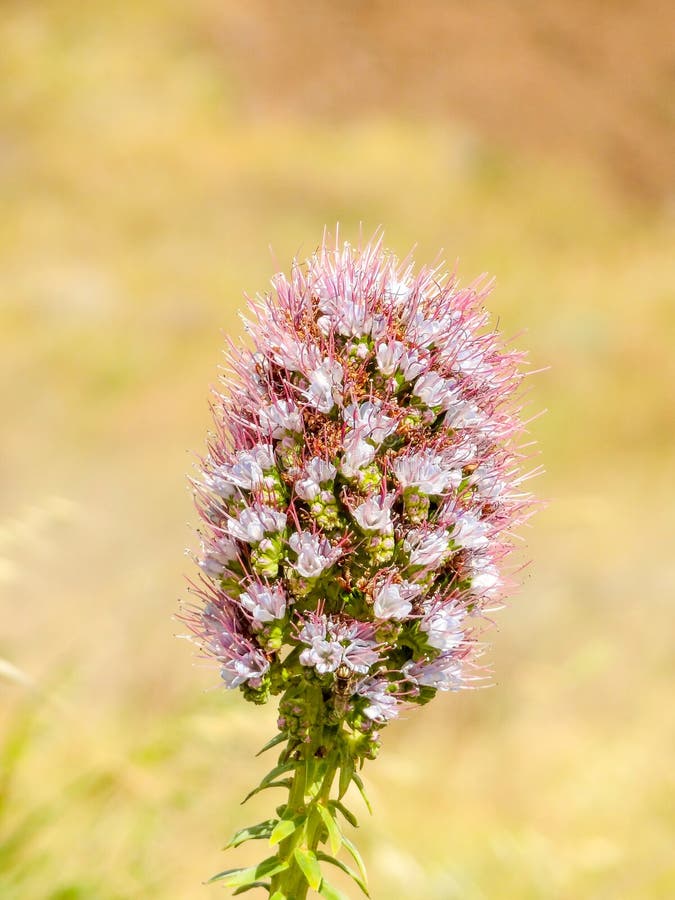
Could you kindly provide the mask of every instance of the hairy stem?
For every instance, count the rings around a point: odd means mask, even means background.
[[[305,900],[309,887],[307,880],[294,855],[297,849],[313,852],[319,847],[325,829],[317,805],[327,803],[340,762],[339,727],[325,723],[323,698],[319,690],[312,699],[310,739],[295,751],[296,763],[283,818],[298,818],[302,823],[293,833],[280,842],[277,854],[280,860],[288,861],[290,867],[272,877],[270,892],[271,897],[276,892],[289,900]]]

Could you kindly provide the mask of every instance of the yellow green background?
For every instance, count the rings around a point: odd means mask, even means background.
[[[531,379],[527,411],[548,410],[530,426],[548,473],[532,485],[548,504],[525,531],[523,587],[494,631],[494,688],[445,696],[386,730],[381,757],[364,772],[376,814],[363,813],[359,835],[376,900],[636,900],[675,896],[673,639],[675,560],[673,553],[675,338],[672,64],[668,55],[667,3],[376,3],[173,2],[4,3],[0,15],[0,409],[0,895],[8,900],[189,900],[227,895],[201,882],[220,869],[257,858],[257,846],[223,855],[219,850],[234,829],[266,817],[275,797],[264,793],[243,810],[237,803],[269,766],[252,755],[274,730],[274,709],[252,707],[220,688],[217,670],[197,663],[172,617],[191,565],[182,550],[195,544],[187,476],[205,443],[208,386],[215,381],[224,334],[238,336],[242,293],[265,289],[274,270],[315,249],[326,223],[353,240],[384,225],[388,247],[428,262],[441,248],[467,281],[486,269],[498,277],[489,308],[543,373]]]

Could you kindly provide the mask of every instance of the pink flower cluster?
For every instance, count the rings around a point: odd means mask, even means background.
[[[522,488],[522,454],[516,443],[522,432],[515,395],[522,380],[522,354],[505,349],[482,306],[488,287],[480,283],[463,288],[439,270],[423,269],[418,273],[383,249],[381,237],[360,248],[324,243],[312,257],[273,279],[274,293],[252,300],[246,326],[254,348],[230,347],[228,375],[215,403],[216,429],[194,487],[203,527],[197,602],[186,614],[200,647],[219,661],[224,682],[258,702],[303,680],[317,681],[340,715],[363,729],[390,721],[406,704],[426,702],[438,690],[456,690],[475,677],[479,620],[500,602],[505,589],[504,561],[514,528],[530,513],[531,499]]]

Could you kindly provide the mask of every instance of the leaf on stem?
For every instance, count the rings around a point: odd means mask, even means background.
[[[344,796],[355,773],[354,768],[354,762],[350,756],[344,755],[341,764],[339,782],[339,790],[338,792],[340,800]]]
[[[354,870],[349,866],[340,860],[321,851],[317,851],[316,854],[317,859],[330,863],[338,868],[350,877],[359,887],[366,896],[370,897],[367,886],[363,878]]]
[[[282,778],[278,781],[272,781],[272,772],[268,772],[258,786],[248,793],[241,802],[241,806],[261,791],[265,791],[269,787],[290,787],[292,779],[288,778]],[[277,773],[285,772],[294,767],[287,764],[282,766],[278,766],[273,771]]]
[[[319,888],[319,893],[327,900],[349,900],[346,894],[329,884],[324,878]]]
[[[358,821],[355,815],[340,801],[331,800],[327,802],[329,807],[339,810],[347,821],[354,827],[358,829]]]
[[[233,896],[240,895],[254,889],[261,888],[266,889],[269,893],[270,882],[264,881],[257,881],[250,884],[240,887],[233,891]]]
[[[270,836],[277,820],[273,819],[268,819],[269,820],[241,829],[235,833],[227,844],[223,848],[223,850],[234,848],[247,841],[252,840],[266,839]]]
[[[306,821],[306,816],[297,816],[292,818],[283,818],[278,821],[271,833],[269,841],[270,845],[274,846],[295,832],[298,827]]]
[[[367,879],[367,874],[363,858],[353,842],[348,838],[343,836],[343,842],[345,847],[355,861],[362,876],[365,882]]]
[[[282,732],[276,735],[270,740],[260,749],[256,755],[257,757],[263,754],[263,753],[286,740],[287,740],[287,735]]]
[[[359,774],[353,771],[352,779],[356,785],[359,791],[370,814],[372,815],[373,811],[370,803],[365,791],[365,788],[362,780]]]
[[[314,890],[318,889],[322,881],[322,876],[317,859],[317,854],[297,847],[294,851],[294,857],[310,887]]]
[[[317,804],[317,809],[326,827],[330,843],[331,851],[334,855],[338,853],[342,844],[343,839],[339,828],[335,819],[330,810],[321,804]]]
[[[272,876],[288,868],[289,864],[287,860],[281,860],[276,856],[271,856],[255,866],[224,871],[211,878],[207,883],[212,883],[216,881],[222,881],[225,886],[234,888],[251,887],[262,878]]]

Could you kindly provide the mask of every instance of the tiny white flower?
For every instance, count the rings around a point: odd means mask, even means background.
[[[247,681],[254,688],[259,686],[261,678],[269,668],[269,663],[263,654],[256,650],[251,650],[240,656],[229,659],[221,669],[221,676],[227,688],[235,688]]]
[[[291,535],[289,542],[291,549],[296,553],[298,558],[292,565],[303,578],[316,578],[337,559],[341,552],[339,548],[332,547],[328,540],[310,532],[296,532]]]
[[[427,633],[427,639],[430,646],[443,651],[448,651],[461,644],[464,636],[462,628],[463,616],[457,609],[438,607],[429,611],[421,621],[420,628]]]
[[[456,398],[455,385],[454,381],[442,377],[436,372],[432,370],[427,372],[419,377],[414,386],[413,390],[413,394],[421,399],[429,408],[440,407],[444,408]]]
[[[259,543],[266,534],[281,531],[286,527],[286,515],[264,505],[256,505],[242,509],[237,518],[231,518],[228,522],[228,531],[234,538],[251,543]]]
[[[373,609],[376,619],[405,619],[412,610],[411,598],[420,593],[420,586],[404,581],[403,582],[385,584],[375,591]]]
[[[396,420],[386,415],[381,401],[365,401],[360,404],[350,403],[345,409],[343,415],[344,420],[348,427],[378,444],[382,443],[396,428]]]
[[[452,535],[452,540],[461,547],[468,549],[478,550],[487,546],[489,542],[488,534],[489,528],[488,524],[480,519],[471,512],[466,512],[459,515],[454,524]]]
[[[273,438],[280,438],[289,433],[300,433],[304,427],[301,413],[291,400],[277,400],[272,404],[262,407],[259,411],[259,418],[261,429],[270,433]]]
[[[417,662],[410,661],[403,666],[401,670],[406,677],[422,686],[427,686],[444,691],[459,689],[462,685],[462,678],[461,663],[447,653],[430,662],[421,661]]]
[[[345,438],[344,445],[344,453],[340,465],[340,470],[343,475],[348,478],[354,478],[362,467],[369,464],[374,460],[376,452],[376,448],[354,432]]]
[[[480,424],[484,421],[485,417],[477,405],[468,401],[461,400],[455,396],[447,406],[447,410],[444,419],[445,424],[453,429],[474,427]]]
[[[309,388],[305,393],[309,404],[321,412],[326,413],[330,412],[335,404],[335,397],[341,391],[343,375],[343,367],[337,361],[326,358],[318,368],[309,376],[310,384]]]
[[[451,484],[457,487],[461,480],[461,471],[455,472],[446,467],[444,457],[431,451],[422,451],[418,453],[401,456],[394,460],[392,468],[397,479],[404,489],[411,487],[426,495],[439,495]]]
[[[475,485],[480,495],[487,500],[496,500],[503,495],[506,489],[506,485],[504,481],[500,479],[494,468],[486,463],[482,463],[476,468],[471,476],[471,483]]]
[[[388,343],[381,343],[377,346],[376,357],[376,363],[381,373],[386,376],[391,376],[407,362],[407,356],[405,344],[395,340]]]
[[[356,693],[367,699],[370,703],[364,710],[364,714],[373,721],[383,723],[397,717],[400,705],[395,695],[388,690],[389,684],[384,678],[371,677],[366,679],[357,686]]]
[[[334,465],[329,462],[317,457],[313,457],[304,467],[303,476],[295,484],[295,490],[299,497],[307,501],[311,501],[317,498],[321,492],[321,484],[332,481],[335,476],[337,471]]]
[[[384,498],[374,496],[369,498],[352,511],[353,517],[359,525],[364,531],[371,531],[383,533],[391,531],[392,527],[391,516],[391,507],[394,498],[391,495]]]
[[[239,602],[251,614],[256,625],[260,625],[264,623],[283,618],[286,610],[286,596],[282,587],[278,584],[273,588],[254,583],[247,588],[239,597]]]
[[[424,529],[412,529],[407,535],[404,541],[404,547],[409,554],[409,561],[411,566],[420,566],[426,568],[436,568],[445,558],[449,549],[449,537],[447,531],[443,529],[428,531]]]
[[[399,306],[406,302],[412,291],[412,286],[405,278],[399,279],[393,272],[389,277],[384,289],[384,294],[387,299],[391,301],[397,306]]]
[[[334,672],[342,664],[343,648],[341,644],[335,641],[331,641],[315,639],[309,647],[301,652],[299,659],[301,664],[309,667],[313,666],[321,674],[325,674],[329,672]]]

